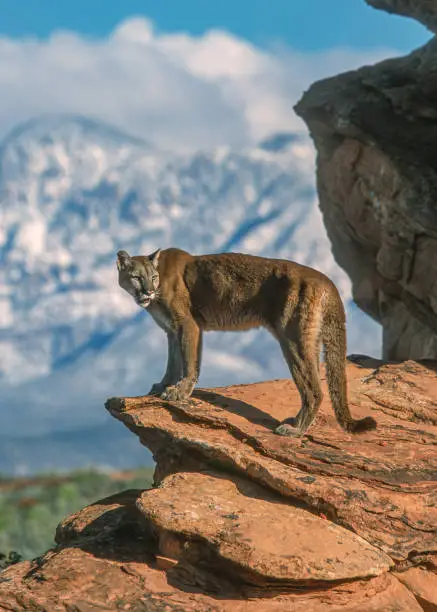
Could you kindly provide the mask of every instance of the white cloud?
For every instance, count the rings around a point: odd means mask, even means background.
[[[223,31],[213,30],[199,37],[182,34],[163,34],[155,32],[151,21],[137,17],[122,22],[108,38],[95,40],[69,32],[56,32],[47,40],[26,39],[18,40],[0,38],[0,134],[4,134],[17,123],[39,114],[68,112],[87,115],[110,122],[134,134],[169,148],[208,147],[224,144],[236,146],[248,144],[276,130],[304,130],[304,126],[293,112],[293,104],[312,81],[396,54],[394,50],[382,49],[366,53],[342,48],[325,53],[305,54],[282,48],[262,50]]]

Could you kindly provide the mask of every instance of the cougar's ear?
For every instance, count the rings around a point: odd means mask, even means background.
[[[117,252],[117,268],[119,271],[125,269],[129,267],[131,261],[131,257],[130,256],[126,251],[122,250]]]
[[[149,256],[149,259],[152,263],[155,269],[157,269],[160,255],[161,251],[161,248],[159,248],[153,253]]]

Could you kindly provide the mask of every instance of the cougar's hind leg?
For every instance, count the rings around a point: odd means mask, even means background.
[[[323,396],[321,389],[318,368],[318,362],[314,354],[310,355],[299,349],[298,344],[292,341],[283,339],[281,342],[281,348],[301,398],[301,408],[296,416],[287,419],[278,426],[275,431],[278,434],[286,436],[297,437],[303,436],[312,423],[316,416],[322,400]]]
[[[320,308],[320,302],[312,293],[303,297],[296,313],[284,328],[278,337],[283,354],[300,395],[301,407],[297,415],[286,420],[277,427],[276,434],[299,437],[306,432],[314,420],[316,416],[323,398],[320,379],[321,321],[322,314]]]

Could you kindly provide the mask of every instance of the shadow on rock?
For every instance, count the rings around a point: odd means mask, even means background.
[[[131,562],[150,563],[155,559],[156,542],[149,524],[135,507],[135,502],[144,491],[139,489],[126,491],[106,498],[86,508],[77,514],[70,516],[58,525],[55,538],[56,543],[63,547],[73,546],[90,553],[97,557],[120,562]]]
[[[279,423],[279,421],[266,412],[252,405],[240,400],[234,399],[216,392],[212,392],[201,389],[196,389],[193,393],[192,397],[224,409],[234,414],[244,418],[254,424],[263,426],[273,431]]]

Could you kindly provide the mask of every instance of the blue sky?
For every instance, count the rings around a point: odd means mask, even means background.
[[[385,46],[402,50],[408,50],[425,42],[431,36],[422,26],[411,20],[383,13],[367,6],[363,0],[117,0],[0,0],[0,33],[12,37],[35,36],[45,38],[57,29],[68,29],[90,36],[107,36],[121,20],[133,15],[146,16],[156,24],[158,30],[170,32],[185,31],[193,35],[200,35],[213,28],[223,28],[262,47],[279,42],[302,51],[316,51],[338,46],[346,46],[362,49]]]
[[[305,124],[294,114],[293,106],[313,81],[408,52],[431,38],[428,30],[413,21],[372,9],[361,0],[0,0],[0,139],[17,125],[37,116],[55,114],[77,114],[106,122],[160,146],[175,149],[252,145],[278,131],[306,132]]]

